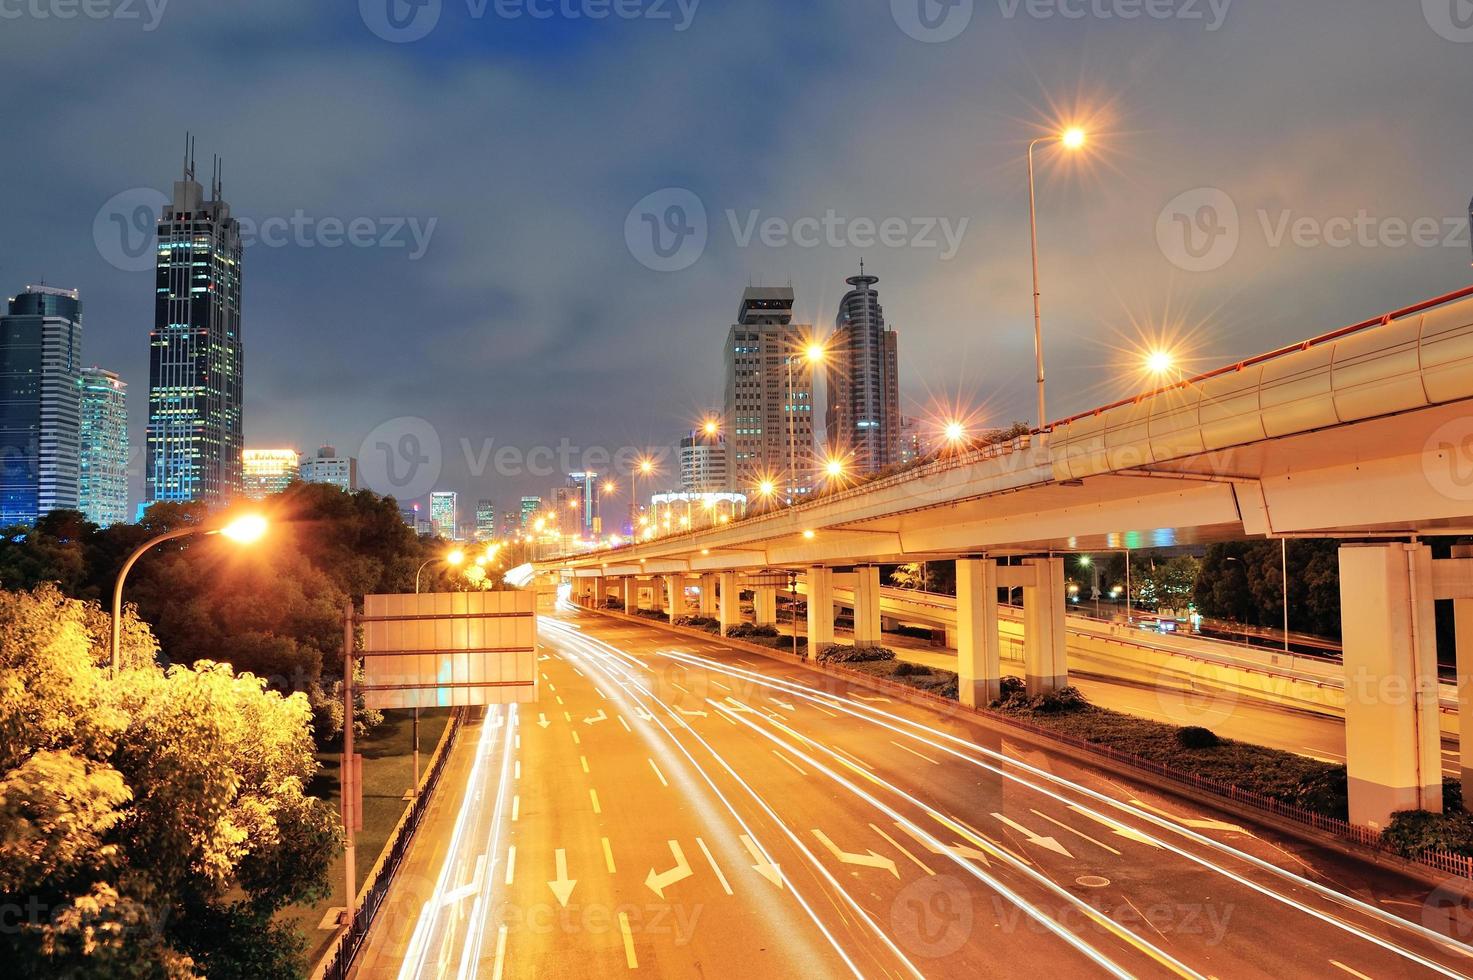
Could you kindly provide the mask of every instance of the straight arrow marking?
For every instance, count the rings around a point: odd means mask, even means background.
[[[1154,848],[1160,849],[1161,845],[1147,836],[1124,825],[1074,804],[1069,804],[1069,809],[1101,824],[1110,829],[1112,833],[1123,838],[1141,843]]]
[[[922,846],[932,853],[940,855],[948,852],[958,857],[979,861],[986,867],[990,867],[990,860],[987,854],[980,850],[958,843],[947,846],[936,846],[922,837],[919,830],[903,822],[896,822],[895,826],[903,832],[913,838]]]
[[[996,819],[1021,834],[1031,843],[1054,851],[1072,859],[1073,855],[1053,837],[1041,836],[1002,814],[994,812],[990,814]]]
[[[1138,800],[1132,799],[1129,804],[1152,811],[1190,828],[1202,830],[1213,830],[1223,832],[1243,834],[1252,836],[1248,831],[1237,825],[1210,819],[1194,819],[1181,817]]]
[[[894,877],[899,878],[898,869],[894,861],[882,856],[871,850],[864,854],[859,854],[842,851],[827,835],[815,828],[812,833],[841,863],[879,869],[889,871]]]
[[[739,838],[755,862],[752,867],[780,889],[783,889],[783,880],[778,865],[769,861],[762,853],[750,836],[743,834]]]
[[[570,896],[578,881],[568,879],[566,849],[555,849],[556,879],[547,883],[562,907],[566,908]]]

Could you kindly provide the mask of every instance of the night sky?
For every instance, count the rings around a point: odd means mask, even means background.
[[[135,501],[140,497],[153,284],[149,255],[124,241],[131,219],[179,176],[186,130],[194,132],[204,181],[214,153],[224,157],[225,195],[238,216],[285,234],[247,247],[244,274],[247,445],[366,452],[414,434],[451,489],[508,505],[561,481],[520,461],[534,448],[667,446],[722,398],[721,349],[744,286],[793,283],[802,319],[830,329],[838,300],[863,256],[900,338],[903,407],[909,415],[941,416],[958,407],[993,425],[1034,415],[1025,150],[1029,139],[1077,122],[1092,134],[1085,153],[1039,148],[1039,213],[1051,415],[1057,418],[1136,391],[1140,350],[1168,337],[1204,370],[1473,282],[1466,219],[1473,182],[1473,5],[1465,0],[976,0],[684,0],[391,0],[170,1],[90,0],[91,17],[69,0],[0,0],[4,173],[0,183],[0,291],[40,281],[82,290],[86,360],[119,371],[129,383]]]

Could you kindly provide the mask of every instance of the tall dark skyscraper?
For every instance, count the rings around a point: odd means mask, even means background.
[[[29,285],[24,292],[9,300],[8,315],[0,316],[0,525],[31,524],[54,509],[77,509],[80,411],[81,304],[76,291]]]
[[[129,454],[126,403],[127,386],[116,373],[95,366],[81,370],[81,409],[78,508],[93,522],[103,527],[125,522],[128,518],[128,469]]]
[[[159,220],[155,324],[151,336],[146,475],[148,501],[198,501],[221,506],[240,495],[242,487],[243,416],[243,349],[241,333],[241,278],[242,248],[239,226],[221,196],[220,164],[216,162],[208,201],[195,175],[191,143],[182,180],[174,182],[172,199]]]
[[[884,315],[875,288],[879,277],[865,274],[862,260],[860,275],[846,279],[852,289],[842,298],[828,356],[826,426],[832,454],[847,461],[848,471],[859,476],[881,470],[899,462],[901,420],[899,406],[897,333],[886,328]]]

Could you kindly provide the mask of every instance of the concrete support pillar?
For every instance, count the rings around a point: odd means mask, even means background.
[[[668,618],[673,619],[683,614],[683,586],[684,580],[682,575],[664,575],[663,579],[665,588],[665,599],[664,610]]]
[[[956,563],[957,615],[956,640],[958,655],[959,695],[962,704],[969,707],[983,707],[1000,697],[1000,652],[997,573],[996,562],[990,559],[959,559]]]
[[[716,617],[718,609],[717,600],[718,576],[714,574],[708,573],[700,576],[699,582],[700,586],[700,616],[712,618]]]
[[[825,567],[811,567],[807,573],[807,630],[810,654],[815,654],[822,646],[834,643],[833,571]]]
[[[857,648],[881,646],[880,576],[878,566],[860,566],[855,569],[854,606],[854,641]]]
[[[759,586],[753,590],[754,598],[754,621],[756,625],[777,625],[777,588],[767,586]]]
[[[1460,764],[1461,780],[1464,800],[1473,802],[1473,599],[1459,599],[1454,601]],[[1473,545],[1462,544],[1452,547],[1452,558],[1473,558]]]
[[[1342,545],[1339,554],[1346,707],[1346,745],[1350,822],[1378,829],[1385,828],[1393,811],[1416,809],[1442,811],[1441,771],[1432,557],[1427,545],[1389,544]]]
[[[591,603],[594,608],[603,608],[606,594],[606,579],[599,575],[591,580],[592,587],[590,599]]]
[[[1064,562],[1062,558],[1033,558],[1023,560],[1023,566],[1034,568],[1035,584],[1023,588],[1024,620],[1024,660],[1026,689],[1030,695],[1044,694],[1069,686],[1066,653]]]
[[[634,613],[639,607],[639,580],[631,575],[620,580],[621,590],[621,595],[626,613]]]
[[[720,572],[719,577],[719,598],[718,615],[721,634],[726,635],[729,628],[741,623],[740,608],[740,597],[736,572]]]

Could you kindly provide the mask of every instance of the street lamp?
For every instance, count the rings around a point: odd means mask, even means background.
[[[421,575],[424,569],[437,562],[442,562],[453,568],[458,566],[464,562],[465,558],[464,552],[459,549],[455,549],[443,556],[431,558],[420,565],[416,572],[415,587],[415,593],[419,595],[421,586]]]
[[[1040,289],[1035,186],[1033,154],[1036,144],[1047,142],[1057,142],[1069,151],[1077,151],[1085,145],[1087,138],[1083,130],[1076,127],[1059,134],[1036,138],[1029,143],[1027,153],[1030,223],[1032,257],[1034,323],[1038,412],[1038,427],[1041,443],[1046,437],[1045,428],[1048,424],[1046,414],[1044,357],[1041,326],[1041,293]]]
[[[640,477],[648,477],[655,472],[654,462],[648,456],[639,460],[634,469],[631,479],[630,523],[632,528],[636,524],[638,515],[638,489]]]
[[[110,646],[110,659],[111,675],[115,678],[118,672],[119,660],[123,585],[130,570],[142,555],[157,545],[172,540],[194,535],[221,535],[240,544],[250,544],[259,540],[266,532],[268,524],[265,518],[259,515],[243,515],[223,525],[209,526],[188,526],[174,529],[153,537],[134,550],[125,561],[118,574],[113,591]]]

